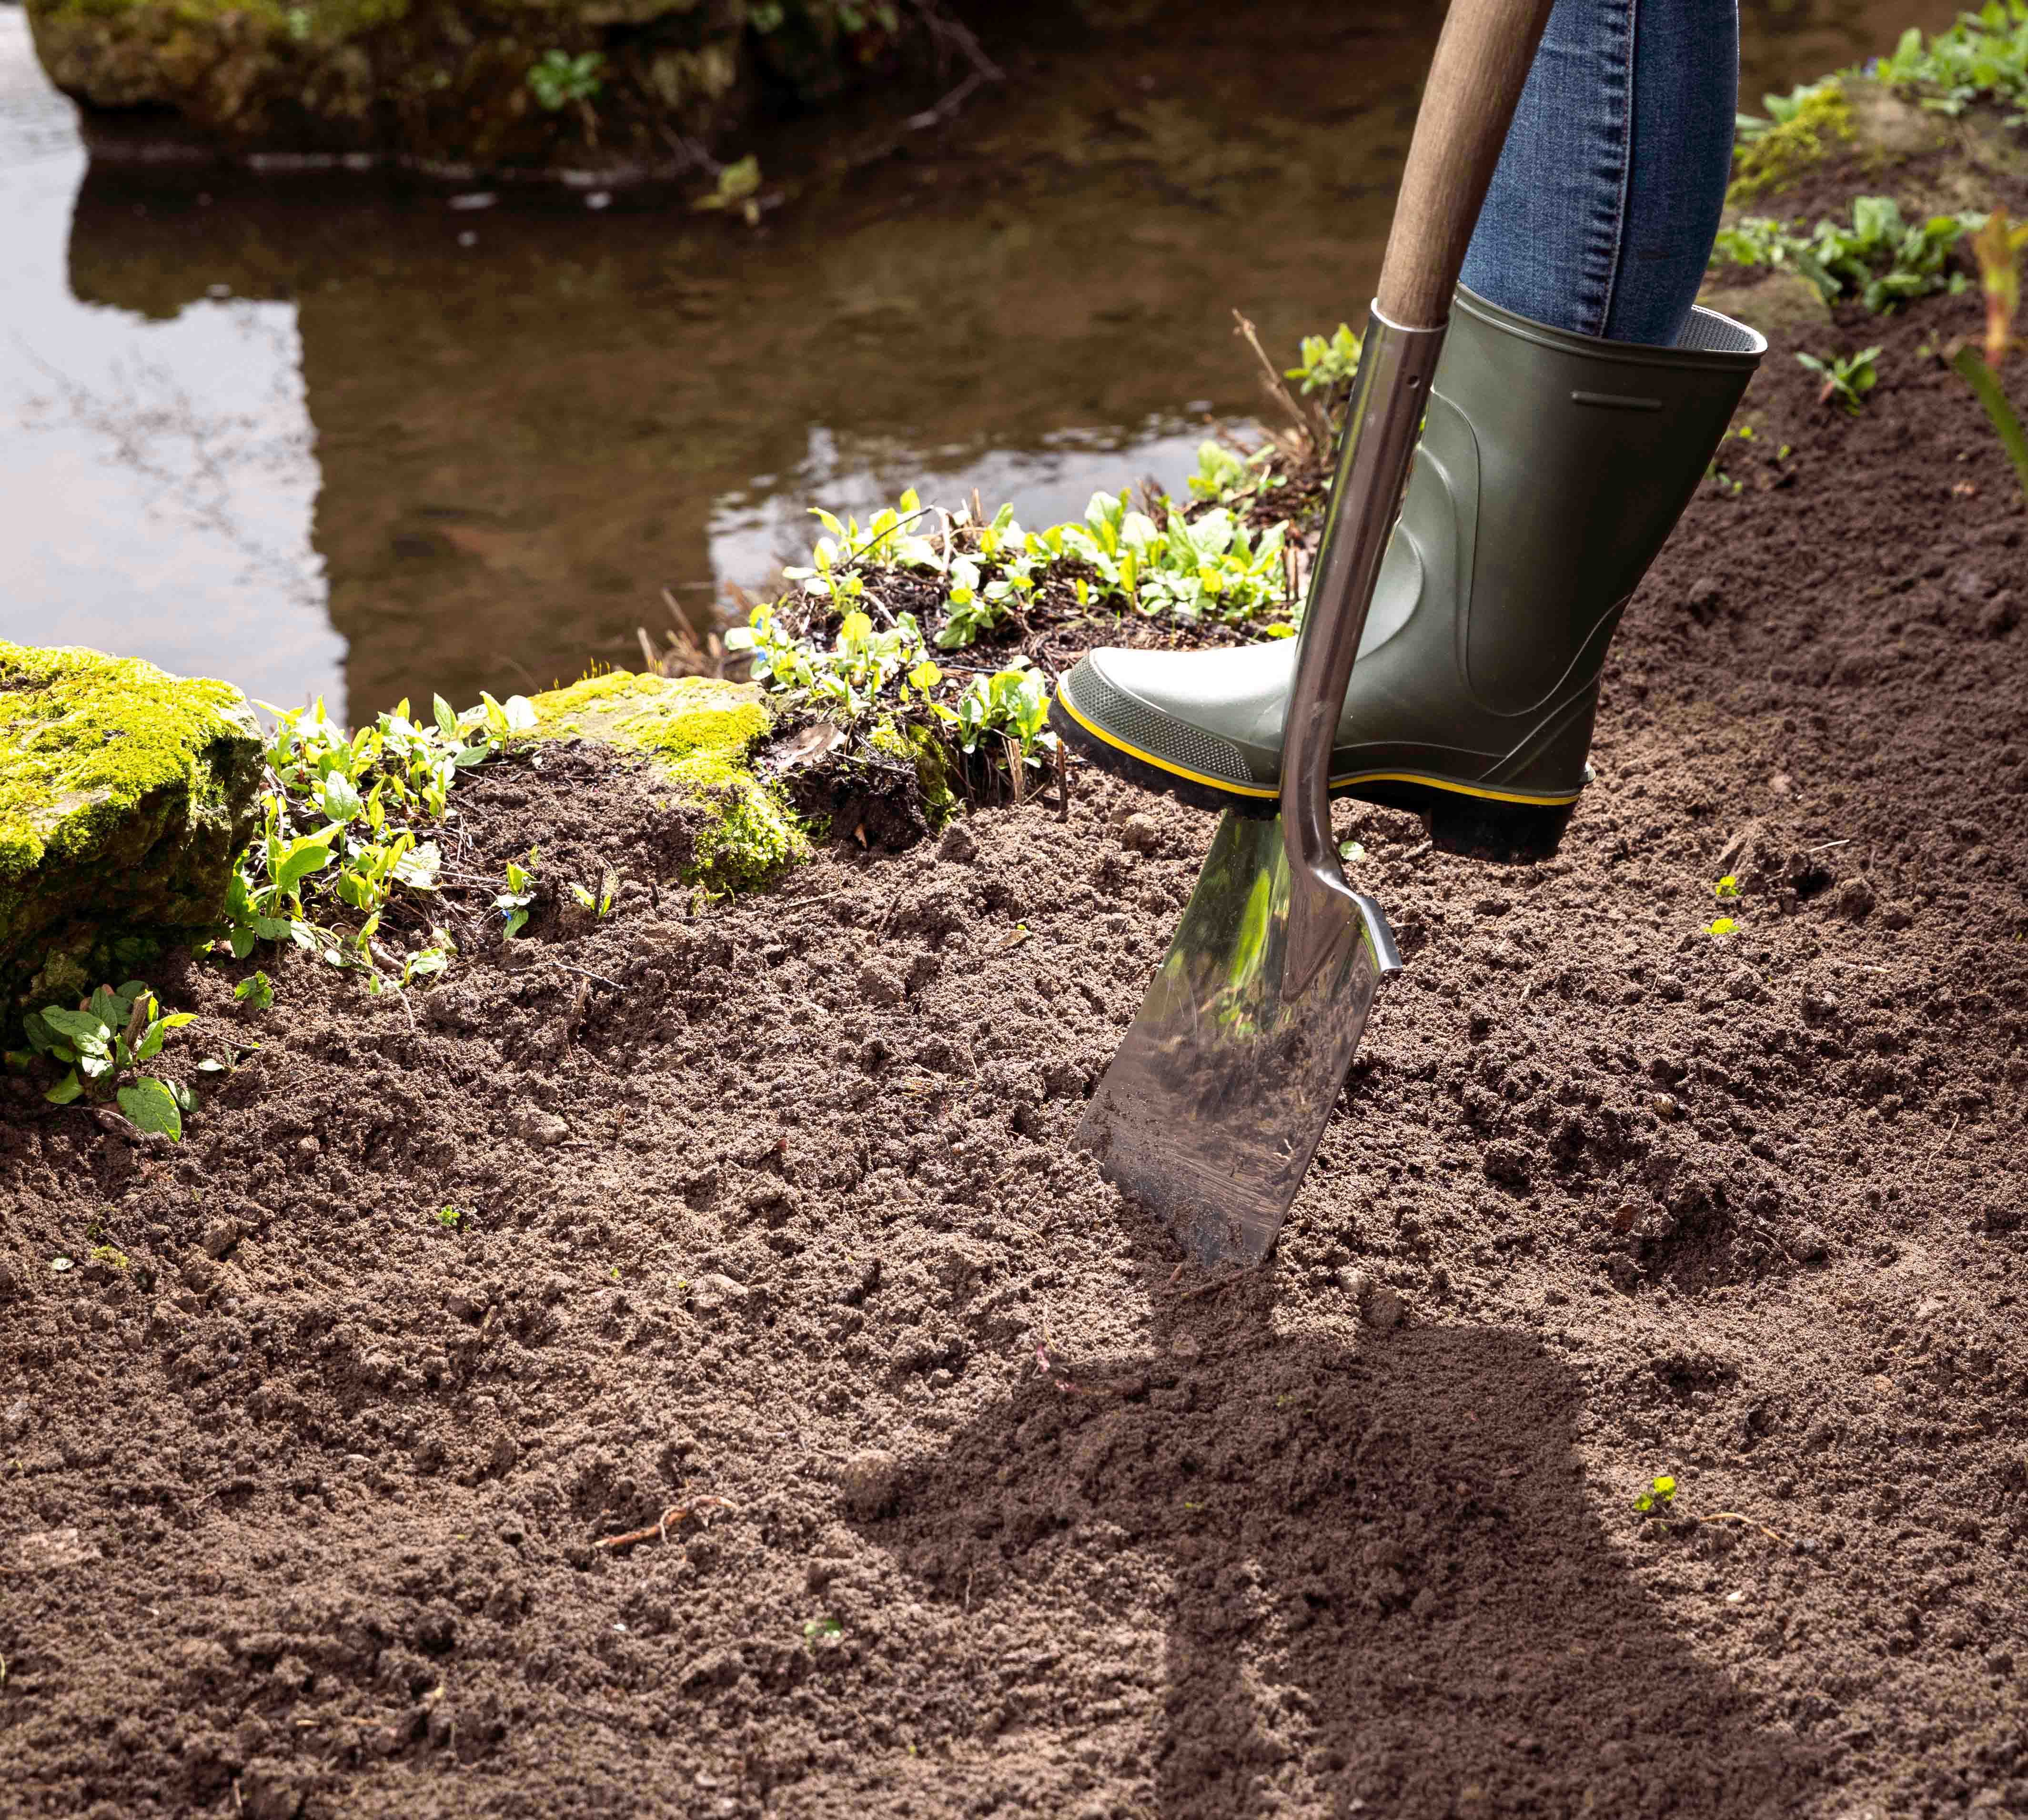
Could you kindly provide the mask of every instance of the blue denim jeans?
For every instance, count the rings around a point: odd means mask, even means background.
[[[1738,44],[1737,0],[1556,0],[1468,251],[1462,276],[1467,287],[1505,309],[1571,332],[1620,341],[1671,346],[1682,329],[1705,270],[1727,188],[1737,101]]]

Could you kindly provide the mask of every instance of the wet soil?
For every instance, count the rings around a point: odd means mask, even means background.
[[[1501,871],[1430,852],[1408,817],[1341,808],[1408,951],[1275,1254],[1243,1278],[1202,1275],[1068,1141],[1193,882],[1211,819],[1083,775],[1063,822],[1045,794],[897,856],[834,849],[772,893],[698,915],[670,888],[686,838],[642,771],[581,749],[473,775],[458,865],[487,875],[538,842],[548,879],[625,875],[615,914],[572,927],[555,906],[405,1010],[298,955],[268,957],[275,1008],[236,1009],[229,969],[167,972],[187,1056],[261,1041],[172,1149],[148,1149],[24,1099],[0,1130],[0,1814],[1607,1814],[1878,1816],[2028,1811],[2028,1351],[2022,1336],[2028,907],[2028,517],[1968,393],[1917,348],[1978,324],[1970,296],[1840,329],[1885,344],[1880,385],[1856,420],[1823,409],[1786,346],[1770,355],[1725,461],[1741,490],[1704,490],[1638,595],[1610,671],[1592,788],[1555,860]],[[1679,1483],[1666,1521],[1638,1515],[1634,1497],[1660,1473]]]

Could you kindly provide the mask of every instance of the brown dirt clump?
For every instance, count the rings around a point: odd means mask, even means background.
[[[236,1009],[229,969],[164,969],[190,1054],[263,1045],[207,1101],[181,1149],[142,1149],[24,1096],[0,1126],[0,1812],[9,1814],[1436,1814],[1920,1815],[2028,1811],[2028,1350],[2022,1340],[2028,831],[2028,518],[1968,394],[1916,348],[1977,326],[1972,297],[1842,327],[1887,347],[1863,416],[1836,415],[1778,346],[1725,461],[1742,490],[1703,493],[1639,594],[1609,677],[1594,786],[1554,862],[1500,872],[1431,853],[1405,817],[1342,809],[1408,950],[1276,1255],[1235,1282],[1182,1271],[1166,1234],[1101,1183],[1068,1138],[1190,890],[1209,819],[1086,779],[1063,823],[1046,801],[986,812],[901,856],[835,849],[770,894],[690,915],[647,775],[591,750],[480,772],[461,790],[464,868],[488,875],[537,842],[552,880],[612,866],[631,882],[602,923],[547,907],[521,941],[472,953],[427,997],[368,998],[309,955],[267,956],[276,1007]],[[1663,1471],[1681,1483],[1668,1522],[1637,1515],[1634,1495]],[[1724,872],[1742,881],[1733,937],[1705,934]]]

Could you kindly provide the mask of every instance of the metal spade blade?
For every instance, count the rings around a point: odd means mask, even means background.
[[[1096,1154],[1107,1177],[1167,1216],[1187,1246],[1204,1262],[1255,1263],[1271,1247],[1321,1138],[1381,982],[1401,964],[1391,933],[1376,902],[1345,887],[1307,912],[1293,891],[1282,822],[1226,813],[1176,935],[1079,1130],[1078,1144]]]
[[[1227,812],[1178,934],[1079,1130],[1079,1143],[1098,1155],[1104,1173],[1166,1216],[1186,1247],[1203,1260],[1255,1263],[1269,1250],[1317,1147],[1381,982],[1401,964],[1379,907],[1348,884],[1332,835],[1328,798],[1330,763],[1339,714],[1443,338],[1443,329],[1410,329],[1387,320],[1376,304],[1371,313],[1325,527],[1299,637],[1285,731],[1279,815],[1263,822]]]
[[[1313,1156],[1381,982],[1400,962],[1379,908],[1347,883],[1332,837],[1328,798],[1334,739],[1371,601],[1426,409],[1458,272],[1552,0],[1452,0],[1432,61],[1346,416],[1328,517],[1310,583],[1284,724],[1279,816],[1264,823],[1226,815],[1181,927],[1079,1134],[1109,1176],[1164,1213],[1200,1259],[1253,1263],[1267,1253]]]

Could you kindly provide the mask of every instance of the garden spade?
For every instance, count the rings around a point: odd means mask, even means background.
[[[1381,907],[1349,884],[1331,835],[1327,789],[1333,740],[1381,561],[1398,510],[1464,255],[1548,15],[1552,0],[1453,0],[1441,33],[1415,131],[1344,427],[1326,529],[1310,580],[1287,716],[1277,816],[1264,819],[1226,812],[1180,927],[1077,1134],[1109,1178],[1164,1215],[1201,1261],[1254,1263],[1268,1252],[1314,1156],[1381,983],[1401,964]]]

